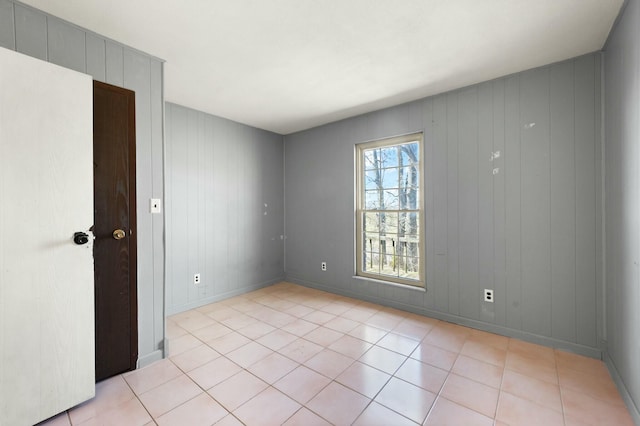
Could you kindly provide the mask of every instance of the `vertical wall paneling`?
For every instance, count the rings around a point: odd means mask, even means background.
[[[598,171],[593,167],[598,117],[594,102],[600,87],[596,79],[597,55],[592,54],[422,100],[422,124],[416,117],[415,102],[285,136],[286,164],[287,280],[435,316],[442,319],[483,328],[596,356],[600,351],[596,340],[579,336],[597,336],[596,311],[598,284],[595,280],[597,216]],[[427,251],[428,279],[426,292],[352,278],[354,225],[351,210],[339,207],[353,205],[353,150],[356,143],[420,130],[425,129],[427,228]],[[320,271],[319,260],[342,258],[344,269],[324,273]],[[494,288],[494,303],[483,302],[483,288]],[[580,244],[591,264],[579,260],[577,248]],[[329,231],[340,223],[340,234]],[[329,204],[337,205],[332,209],[323,208]],[[588,141],[578,145],[578,138]]]
[[[522,310],[523,330],[545,336],[551,336],[551,311],[550,307],[551,297],[550,260],[549,252],[550,242],[549,145],[549,102],[548,67],[523,73],[520,81],[521,143],[521,156],[526,160],[521,163],[521,195],[522,269]]]
[[[167,314],[176,313],[280,281],[283,277],[284,241],[279,237],[285,233],[282,217],[283,195],[282,175],[283,165],[283,148],[281,136],[173,104],[167,103],[166,163],[167,259]],[[192,279],[195,273],[201,273],[201,284],[195,285]]]
[[[86,72],[86,62],[85,32],[62,21],[54,18],[49,17],[47,20],[48,42],[48,60],[52,63],[84,73]]]
[[[552,337],[562,340],[576,342],[576,275],[576,204],[575,157],[576,151],[575,147],[574,92],[574,62],[565,62],[550,69],[549,77],[550,113],[550,175],[551,227],[551,244],[550,248],[552,297],[551,301],[552,329]]]
[[[506,303],[506,326],[513,329],[522,329],[522,277],[521,266],[522,262],[521,245],[521,168],[522,160],[520,134],[521,123],[520,112],[520,75],[507,77],[505,84],[505,147],[503,155],[505,180],[505,213],[506,277],[506,290],[504,295]]]
[[[8,49],[15,50],[15,33],[13,3],[7,0],[0,0],[0,46]]]
[[[458,118],[457,123],[458,129],[458,189],[457,193],[458,213],[458,244],[459,256],[458,260],[459,278],[459,294],[464,296],[459,298],[460,315],[468,318],[479,319],[480,303],[480,294],[478,282],[479,216],[478,205],[479,201],[478,174],[478,86],[460,92],[458,98]]]
[[[433,261],[434,275],[434,282],[428,283],[428,291],[433,292],[434,304],[434,309],[446,312],[449,308],[448,267],[447,261],[448,243],[447,237],[448,209],[447,197],[448,179],[448,162],[441,159],[448,158],[447,131],[447,105],[445,96],[440,96],[433,99],[434,109],[433,138],[433,154],[434,158],[432,170],[426,171],[434,182],[433,197],[434,202],[432,212],[434,219],[434,237],[435,255]]]
[[[47,60],[47,19],[45,15],[34,10],[14,3],[14,16],[16,44],[16,50],[27,55],[43,60]]]
[[[61,66],[90,74],[94,79],[136,91],[137,213],[138,243],[138,315],[139,353],[138,364],[142,366],[163,357],[164,333],[164,266],[163,215],[150,215],[149,210],[149,198],[162,198],[164,190],[163,142],[163,90],[162,61],[126,47],[17,2],[6,0],[0,0],[0,35],[5,30],[4,23],[15,22],[15,42],[13,47],[18,51],[37,58],[50,61]]]
[[[435,183],[433,174],[433,170],[435,166],[434,155],[435,148],[434,129],[434,104],[430,99],[420,103],[422,107],[422,116],[420,120],[409,120],[409,128],[424,129],[423,137],[424,151],[423,159],[424,159],[422,180],[424,187],[425,200],[423,202],[425,213],[424,219],[426,224],[425,233],[426,237],[426,272],[425,278],[427,288],[435,290],[433,284],[435,281],[435,261],[436,257],[435,252],[435,206],[434,199]],[[433,307],[434,299],[430,293],[428,298],[430,307]]]
[[[158,61],[151,61],[150,66],[150,100],[151,122],[151,192],[145,195],[149,198],[160,198],[163,206],[165,202],[164,191],[164,104],[163,81],[163,64]],[[163,348],[164,332],[165,291],[164,287],[165,267],[165,248],[164,239],[165,233],[164,214],[151,215],[152,233],[152,245],[153,283],[163,283],[163,285],[153,285],[153,316],[154,344],[157,349]]]
[[[494,121],[494,111],[493,104],[494,86],[492,81],[478,86],[478,126],[477,130],[478,140],[478,148],[476,158],[477,181],[478,237],[477,249],[478,253],[478,270],[474,303],[481,310],[478,319],[488,322],[495,322],[495,309],[496,303],[479,303],[484,300],[483,289],[494,289],[495,295],[494,280],[494,201],[493,180],[500,172],[498,161],[493,161]],[[493,174],[494,164],[497,170],[496,175]],[[505,293],[500,293],[502,301]]]
[[[124,51],[123,47],[112,42],[106,40],[106,62],[105,73],[106,83],[118,86],[124,86]]]
[[[86,71],[88,74],[92,75],[95,80],[105,82],[106,80],[106,43],[104,39],[90,33],[86,33]]]
[[[638,360],[640,345],[640,280],[638,262],[640,255],[640,189],[638,185],[640,166],[640,95],[640,1],[629,0],[609,38],[604,55],[605,138],[604,149],[605,197],[606,213],[605,217],[606,275],[606,358],[609,369],[618,385],[636,424],[640,424],[640,364]],[[582,168],[588,160],[586,154],[577,171],[577,181],[580,186],[578,194],[578,206],[591,204],[581,186],[590,180]],[[583,306],[589,304],[585,293],[580,295],[577,312],[579,318],[588,312]],[[588,330],[578,328],[578,339],[588,338]],[[581,263],[588,258],[589,250],[577,253]],[[589,225],[586,220],[580,220],[581,229]],[[587,81],[583,81],[575,87],[584,87]],[[582,242],[592,244],[585,238]],[[576,121],[583,119],[576,116]]]
[[[459,282],[459,245],[458,234],[459,230],[458,211],[458,169],[459,161],[458,116],[458,93],[452,93],[447,96],[447,170],[447,225],[448,247],[447,256],[448,270],[447,274],[448,278],[449,304],[448,311],[455,315],[459,314],[459,303],[460,299]]]
[[[576,219],[576,284],[577,343],[589,346],[597,345],[596,326],[596,303],[597,284],[596,263],[597,259],[596,238],[596,216],[598,209],[596,203],[596,192],[592,190],[593,186],[598,186],[598,179],[596,175],[596,150],[598,146],[596,134],[595,117],[599,107],[596,103],[595,93],[591,88],[595,87],[595,56],[578,58],[574,64],[577,69],[575,81],[576,103],[575,115],[576,127],[576,144],[580,145],[575,150],[576,165],[575,176],[576,187],[575,191],[576,207],[581,213]]]

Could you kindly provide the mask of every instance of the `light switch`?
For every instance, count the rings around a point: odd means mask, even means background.
[[[150,200],[150,213],[154,214],[158,214],[162,212],[161,205],[161,199],[157,198],[153,198],[151,199]]]

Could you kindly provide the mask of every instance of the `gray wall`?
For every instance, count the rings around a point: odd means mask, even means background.
[[[600,356],[602,272],[601,231],[600,54],[593,54],[287,136],[285,142],[286,278],[291,281],[381,303],[594,356]],[[427,292],[354,279],[354,143],[419,131],[425,130],[425,155]],[[495,289],[495,304],[482,302],[482,289]],[[499,150],[502,156],[490,162],[491,153]],[[321,272],[320,261],[327,261],[328,271]]]
[[[222,299],[280,281],[284,275],[284,261],[283,174],[283,140],[282,136],[173,104],[166,103],[166,205],[167,227],[166,235],[167,253],[167,313],[171,314]],[[194,273],[201,273],[201,285],[193,285]]]
[[[81,72],[89,74],[97,80],[136,91],[136,140],[138,259],[138,302],[139,364],[144,365],[163,357],[164,341],[164,276],[163,219],[161,215],[149,215],[149,198],[163,198],[163,63],[159,60],[114,42],[20,3],[9,0],[0,0],[0,46]]]
[[[640,155],[640,1],[630,0],[617,26],[610,36],[605,51],[605,159],[606,181],[605,195],[606,215],[606,311],[608,364],[627,400],[627,404],[639,425],[640,423],[640,278],[638,270],[640,251],[640,189],[639,185]]]

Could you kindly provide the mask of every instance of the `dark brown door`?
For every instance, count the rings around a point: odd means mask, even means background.
[[[135,174],[135,92],[94,81],[94,233],[96,238],[94,247],[95,277],[96,382],[135,368],[137,359],[136,233]]]

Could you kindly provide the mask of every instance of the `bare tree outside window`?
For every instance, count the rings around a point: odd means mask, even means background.
[[[358,232],[358,275],[369,276],[401,283],[415,285],[422,285],[423,268],[422,253],[421,204],[422,200],[420,183],[422,171],[420,160],[421,156],[422,134],[358,145],[358,204],[357,214]]]

